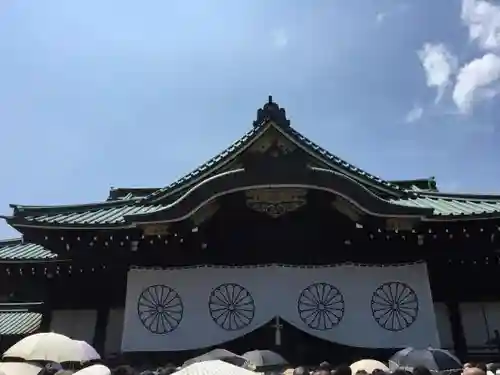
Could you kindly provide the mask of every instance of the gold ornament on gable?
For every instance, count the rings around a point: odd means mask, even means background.
[[[245,191],[247,206],[254,211],[267,214],[273,218],[277,218],[291,212],[293,212],[304,206],[307,202],[307,191],[304,189],[289,188],[279,189],[268,188],[270,189],[256,189]]]

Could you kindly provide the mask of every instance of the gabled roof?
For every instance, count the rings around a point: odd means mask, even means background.
[[[0,263],[4,262],[21,261],[38,261],[52,259],[56,259],[58,255],[37,244],[29,243],[24,243],[21,238],[14,239],[0,240]]]
[[[254,123],[254,127],[242,137],[225,150],[180,179],[168,185],[153,192],[144,199],[148,201],[158,201],[194,184],[202,179],[214,174],[246,150],[266,132],[269,128],[273,127],[287,139],[305,152],[334,170],[345,174],[355,180],[399,197],[405,195],[406,191],[397,185],[367,172],[349,163],[320,146],[290,126],[290,122],[286,118],[285,110],[272,101],[272,97],[269,97],[269,102],[265,104],[263,108],[259,109],[257,119]]]
[[[336,156],[319,146],[291,127],[284,110],[271,100],[258,111],[257,119],[252,129],[229,147],[187,175],[163,188],[112,188],[107,201],[92,204],[59,206],[31,206],[13,205],[14,216],[3,217],[13,226],[30,226],[104,229],[130,226],[125,217],[157,212],[166,209],[176,196],[209,177],[216,175],[237,161],[240,156],[269,131],[274,131],[322,165],[359,183],[372,191],[382,194],[392,204],[409,207],[433,209],[435,218],[443,219],[447,218],[458,219],[489,217],[500,217],[500,196],[454,195],[438,193],[434,178],[397,181],[388,181],[368,173]]]

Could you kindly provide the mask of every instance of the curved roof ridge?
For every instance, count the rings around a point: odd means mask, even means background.
[[[260,134],[267,127],[263,126],[257,126],[259,127],[254,127],[243,135],[243,136],[232,142],[230,146],[226,147],[220,152],[188,173],[170,183],[170,184],[158,189],[144,197],[142,197],[142,201],[145,202],[157,199],[166,195],[170,192],[176,191],[176,188],[182,188],[183,185],[190,182],[197,177],[209,172],[213,166],[224,164],[229,160],[231,160],[232,156],[237,153],[254,140],[256,139],[256,135]]]
[[[311,148],[311,150],[325,158],[334,162],[337,166],[342,167],[351,172],[355,173],[376,183],[383,185],[386,189],[390,189],[396,193],[412,193],[394,184],[390,181],[365,171],[365,170],[355,165],[332,153],[307,137],[291,126],[285,129],[279,129],[296,138],[299,143],[303,143],[307,146]]]
[[[94,210],[102,208],[116,207],[125,206],[137,203],[141,198],[132,198],[127,200],[127,199],[98,202],[94,203],[90,203],[67,205],[36,206],[22,205],[10,204],[9,206],[14,209],[15,214],[23,214],[23,216],[28,215],[34,213],[49,213],[71,211],[86,210]]]
[[[447,198],[452,199],[475,200],[487,201],[485,200],[500,201],[500,194],[490,194],[468,193],[454,193],[440,192],[423,191],[419,192],[415,192],[418,197],[441,198],[445,199]]]

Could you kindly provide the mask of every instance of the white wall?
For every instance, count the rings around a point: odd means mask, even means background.
[[[451,326],[448,309],[445,303],[435,302],[434,305],[436,318],[436,322],[439,336],[441,345],[442,348],[449,349],[453,349],[454,345]]]
[[[55,310],[52,312],[51,331],[63,334],[77,340],[82,340],[92,344],[94,336],[95,328],[97,317],[97,310]]]
[[[490,339],[494,337],[494,330],[497,329],[500,331],[500,302],[492,302],[490,303],[461,303],[460,308],[462,316],[462,322],[468,347],[479,346],[487,346],[486,342]]]
[[[106,334],[105,353],[117,353],[121,351],[121,344],[123,328],[124,320],[124,309],[111,309],[109,313],[107,329],[106,330]]]

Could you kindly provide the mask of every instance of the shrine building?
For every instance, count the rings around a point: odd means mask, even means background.
[[[500,196],[439,192],[434,178],[396,181],[384,180],[346,162],[313,142],[291,125],[283,109],[270,98],[249,127],[249,131],[227,149],[177,181],[160,188],[113,188],[103,202],[58,206],[12,205],[13,213],[1,217],[23,235],[21,239],[0,242],[0,333],[2,349],[28,333],[53,330],[93,344],[102,354],[153,355],[161,353],[177,360],[219,346],[239,353],[253,349],[271,349],[304,363],[318,363],[336,352],[344,358],[388,353],[405,346],[449,348],[462,358],[494,356],[498,352],[500,321],[500,285],[496,279],[499,269]]]

